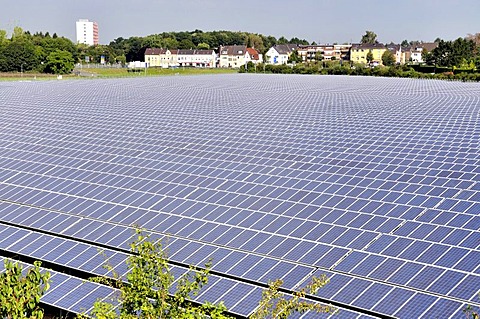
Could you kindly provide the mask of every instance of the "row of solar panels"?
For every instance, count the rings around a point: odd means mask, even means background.
[[[90,161],[58,156],[60,162],[55,162],[55,156],[48,156],[51,162],[49,167],[34,163],[42,159],[41,153],[25,152],[27,162],[6,163],[6,167],[17,169],[25,165],[39,165],[38,172],[43,173],[57,166],[75,165],[82,168],[78,170],[68,168],[69,177],[91,178],[92,169],[102,169],[104,175],[96,176],[96,180],[105,179],[101,184],[79,185],[72,181],[69,189],[81,188],[84,192],[93,188],[100,194],[106,190],[100,185],[107,183],[104,187],[115,186],[127,175],[134,190],[124,189],[115,189],[115,193],[107,195],[112,196],[119,192],[123,193],[125,204],[130,204],[134,201],[148,209],[162,199],[161,195],[150,194],[148,199],[142,200],[132,196],[135,190],[150,192],[160,190],[166,194],[184,194],[215,202],[212,193],[195,189],[199,187],[215,188],[220,191],[227,185],[226,180],[243,179],[235,183],[223,192],[215,196],[224,203],[232,201],[244,204],[239,208],[254,209],[253,205],[260,199],[272,198],[268,206],[264,202],[263,211],[271,212],[284,201],[308,206],[357,211],[368,214],[382,214],[393,217],[407,218],[413,214],[420,214],[423,209],[432,207],[441,212],[450,212],[460,216],[453,226],[471,228],[480,220],[474,213],[480,209],[478,201],[477,184],[458,180],[458,190],[455,189],[455,181],[449,178],[433,180],[430,186],[418,184],[395,182],[387,178],[362,176],[353,176],[325,173],[315,179],[312,172],[308,177],[313,179],[308,182],[293,178],[289,173],[275,176],[274,172],[270,172],[270,177],[259,180],[260,176],[252,173],[246,174],[234,173],[234,170],[210,169],[202,168],[202,175],[195,175],[188,172],[182,174],[163,170],[144,167],[134,169],[130,166],[96,161]],[[153,188],[149,182],[153,176],[161,178],[163,182]],[[21,158],[22,151],[18,149],[5,150],[5,157],[16,151]],[[356,186],[356,181],[366,182],[366,186]],[[306,183],[309,190],[303,190],[299,187]],[[32,175],[26,175],[20,181],[29,179]],[[246,198],[241,196],[248,196],[250,201],[245,201]],[[200,167],[192,166],[196,171]],[[470,187],[470,190],[459,190]],[[184,164],[184,168],[189,166]]]
[[[84,272],[91,275],[112,277],[114,273],[103,266],[107,265],[112,268],[121,278],[125,279],[128,272],[126,261],[128,254],[126,253],[44,233],[28,230],[18,227],[0,224],[0,250],[46,262],[60,267]],[[105,286],[68,275],[49,269],[43,269],[51,273],[51,287],[41,299],[42,303],[75,313],[89,313],[93,308],[94,301],[103,300],[114,303],[119,294],[116,290]],[[251,284],[213,274],[210,274],[208,283],[193,300],[197,302],[211,302],[216,303],[223,302],[227,307],[230,313],[242,316],[247,316],[253,312],[257,305],[263,288]],[[373,318],[373,317],[350,310],[339,308],[342,318]],[[176,280],[189,271],[188,267],[170,265],[170,269]],[[318,314],[309,312],[301,318],[319,317],[326,318],[332,314]],[[1,261],[0,272],[4,271],[3,264],[3,257],[0,256]],[[30,266],[24,263],[22,265],[27,271]]]
[[[328,255],[332,264],[341,261],[334,269],[334,277],[339,281],[320,290],[319,296],[339,302],[391,315],[402,309],[402,304],[412,312],[408,299],[392,308],[386,306],[394,302],[389,298],[371,306],[371,300],[367,296],[351,301],[352,296],[358,297],[358,291],[356,287],[360,282],[370,294],[379,291],[395,296],[397,289],[408,296],[416,296],[410,303],[416,303],[418,298],[425,298],[429,300],[428,307],[419,309],[418,316],[432,306],[432,311],[450,311],[455,314],[466,302],[473,302],[480,281],[480,277],[441,268],[394,258],[389,258],[375,254],[354,251],[343,260],[345,253],[336,256]],[[294,288],[299,283],[306,283],[316,268],[292,263],[254,253],[192,241],[185,239],[157,235],[153,238],[163,238],[167,252],[171,252],[170,259],[176,262],[200,265],[212,257],[214,260],[213,271],[261,283],[278,278],[284,278],[286,288]],[[132,238],[132,229],[122,226],[71,216],[68,220],[72,225],[59,233],[73,238],[103,243],[112,247],[125,249]],[[100,257],[96,249],[81,253],[68,246],[77,246],[81,247],[86,245],[71,241],[66,247],[52,251],[50,245],[44,246],[43,255],[29,255],[41,259],[49,259],[49,253],[59,263],[71,267],[85,264],[85,271],[93,271],[89,267],[101,268]],[[0,212],[11,211],[10,215],[2,212],[3,220],[22,225],[49,231],[52,223],[36,227],[29,221],[35,221],[38,226],[39,221],[51,220],[56,213],[9,203],[2,203]],[[18,244],[10,247],[17,250],[19,254],[33,254],[21,250],[25,243],[35,242],[42,247],[46,243],[39,240],[40,235],[32,235],[24,238],[25,234],[19,231],[18,237],[10,237]],[[327,252],[316,249],[306,254],[317,258]],[[252,298],[258,298],[260,293],[257,287]],[[251,309],[242,304],[237,309]],[[451,299],[442,298],[438,295],[450,296]],[[71,254],[62,255],[65,250]],[[64,256],[57,260],[57,254]],[[221,296],[221,300],[230,296]],[[59,247],[57,242],[54,247]],[[339,289],[344,286],[349,288]],[[232,308],[234,312],[239,310]]]
[[[362,249],[378,236],[379,232],[388,233],[394,231],[395,235],[406,237],[411,239],[402,238],[405,249],[411,244],[409,255],[420,257],[424,249],[429,249],[440,253],[429,254],[428,260],[419,259],[419,261],[442,264],[435,256],[439,257],[453,245],[451,249],[457,251],[451,255],[466,256],[464,260],[477,260],[478,250],[469,252],[468,248],[475,249],[479,239],[479,233],[455,228],[407,221],[402,224],[401,220],[378,217],[363,218],[347,213],[341,218],[337,211],[327,215],[332,217],[337,213],[335,221],[347,220],[349,226],[343,227],[322,222],[316,223],[294,218],[283,218],[272,215],[258,213],[253,215],[254,224],[243,221],[241,214],[239,219],[235,219],[235,211],[224,208],[222,215],[218,209],[193,202],[189,205],[184,205],[187,201],[179,199],[165,198],[167,203],[161,210],[173,214],[149,212],[145,211],[139,215],[137,210],[131,210],[129,215],[124,211],[120,214],[102,217],[112,221],[130,224],[137,223],[142,226],[159,231],[177,234],[202,239],[195,234],[208,235],[212,229],[217,228],[217,232],[226,233],[232,227],[220,225],[225,223],[232,226],[239,226],[229,233],[230,240],[248,227],[253,235],[254,231],[275,232],[281,235],[357,249]],[[30,204],[100,218],[97,214],[106,203],[79,198],[73,199],[68,196],[6,185],[2,188],[5,197],[14,200],[25,200]],[[211,222],[188,217],[190,211],[197,213],[204,211],[214,212],[215,220]],[[458,269],[466,271],[475,271],[475,265],[465,268],[460,265]],[[390,243],[397,237],[384,235],[382,239]],[[470,223],[474,228],[476,223],[476,219],[472,217]],[[51,186],[56,179],[49,179],[48,182]],[[226,220],[222,220],[218,216],[228,216]],[[362,228],[372,229],[372,231],[361,231]],[[416,239],[425,241],[412,243]],[[43,181],[43,177],[33,179]],[[397,256],[394,252],[386,254]],[[328,221],[325,216],[321,221]],[[194,232],[199,227],[202,231]],[[436,244],[442,241],[446,244]],[[180,215],[187,215],[183,219]],[[221,244],[221,237],[217,239]],[[204,220],[209,218],[203,215]],[[353,227],[358,225],[359,229]]]
[[[478,241],[478,233],[473,232],[480,222],[480,217],[470,214],[449,212],[441,209],[457,204],[459,210],[468,206],[477,209],[478,204],[470,204],[464,200],[450,199],[440,201],[436,209],[424,211],[426,207],[431,206],[431,198],[419,207],[408,205],[395,205],[370,198],[361,195],[357,198],[350,198],[324,193],[304,192],[300,196],[316,198],[323,201],[322,206],[308,205],[295,201],[298,191],[282,188],[269,189],[255,184],[224,182],[213,191],[206,188],[165,182],[156,185],[156,189],[148,189],[148,194],[115,186],[115,180],[121,180],[127,176],[105,174],[97,176],[102,184],[69,180],[66,176],[61,178],[50,177],[44,171],[50,168],[39,166],[37,173],[17,175],[18,170],[3,170],[5,182],[35,188],[41,187],[55,193],[60,192],[76,196],[89,196],[92,207],[100,202],[107,202],[115,201],[123,205],[170,212],[199,212],[220,210],[219,204],[234,208],[255,210],[263,217],[269,217],[268,213],[289,215],[289,210],[297,211],[295,218],[299,218],[296,222],[307,219],[368,230],[387,233],[399,226],[403,221],[396,216],[405,218],[407,214],[411,218],[418,216],[418,220],[428,224],[415,223],[423,232],[417,231],[413,238],[427,239],[433,230],[442,234],[447,243],[451,242],[450,234],[461,232],[465,240],[457,244],[469,248]],[[69,210],[74,210],[80,213],[79,209],[84,207],[77,205],[75,201],[70,201]],[[84,180],[91,174],[87,171],[71,169],[71,174],[85,174]],[[148,185],[148,180],[132,178],[132,184]],[[288,198],[283,201],[274,198],[281,198],[290,191],[294,198]],[[388,217],[377,216],[382,211],[389,211]],[[361,193],[373,193],[366,189]],[[247,194],[249,189],[255,194]],[[344,219],[338,218],[345,213]],[[440,226],[447,223],[450,227]],[[385,196],[387,201],[391,193]],[[57,201],[57,205],[61,205],[62,201]],[[336,191],[341,192],[339,185]]]

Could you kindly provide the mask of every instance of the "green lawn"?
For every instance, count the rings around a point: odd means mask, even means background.
[[[238,73],[238,70],[232,69],[221,69],[217,68],[213,69],[205,68],[178,68],[174,69],[152,68],[138,70],[138,72],[128,72],[128,69],[124,68],[90,68],[84,67],[74,70],[76,71],[80,71],[82,75],[80,76],[72,74],[62,76],[63,79],[82,78],[102,78],[109,77],[113,78],[118,77],[132,77],[155,76],[186,75],[222,74]],[[22,73],[24,74],[18,73],[0,73],[0,81],[20,81],[41,80],[50,79],[52,80],[57,79],[57,75],[38,73]]]

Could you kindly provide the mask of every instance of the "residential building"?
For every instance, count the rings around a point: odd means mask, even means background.
[[[266,63],[269,64],[277,65],[286,64],[288,63],[288,59],[292,53],[294,51],[298,49],[300,47],[296,44],[278,44],[273,46],[267,51],[266,56]]]
[[[433,50],[437,47],[438,47],[438,43],[420,43],[415,45],[410,48],[410,57],[406,60],[415,63],[424,63],[423,56],[422,56],[425,49],[426,52],[430,52]]]
[[[353,45],[350,52],[350,60],[354,63],[358,63],[367,64],[367,54],[372,51],[373,59],[370,65],[382,65],[382,57],[383,53],[387,50],[386,46],[380,43],[376,43],[374,44],[363,44]]]
[[[220,57],[219,63],[219,67],[224,68],[240,68],[240,66],[245,65],[249,60],[250,56],[245,45],[235,45],[231,46],[224,46],[220,47],[219,53]]]
[[[147,48],[145,52],[145,60],[149,67],[161,67],[166,68],[179,66],[190,67],[199,67],[214,68],[216,65],[216,60],[217,56],[214,50],[186,50],[182,49],[178,50],[158,48]]]
[[[183,50],[178,50],[178,66],[197,67],[201,67],[212,68],[216,67],[216,58],[217,56],[214,50],[197,50],[195,49],[185,50],[181,49]]]
[[[176,66],[178,66],[178,50],[172,50],[160,48],[147,48],[145,52],[145,61],[149,67],[159,67],[166,68]]]
[[[390,44],[386,46],[389,51],[395,56],[395,63],[398,64],[405,64],[406,60],[406,56],[405,52],[402,48],[401,45],[395,44]]]
[[[349,58],[350,48],[353,46],[350,44],[336,45],[325,44],[321,45],[300,45],[297,50],[303,62],[316,61],[319,54],[321,56],[323,60],[348,60]]]
[[[263,61],[263,56],[259,51],[254,48],[247,48],[247,51],[249,55],[249,61],[250,61],[255,64],[262,63]]]
[[[88,45],[99,45],[99,38],[98,25],[96,22],[92,22],[87,19],[79,19],[76,23],[76,35],[77,43],[82,43]]]

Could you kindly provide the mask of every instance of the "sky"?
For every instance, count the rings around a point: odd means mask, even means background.
[[[388,43],[392,41],[398,43],[405,39],[414,40],[432,41],[438,38],[449,40],[480,32],[480,0],[277,0],[134,0],[0,0],[0,28],[11,32],[14,26],[19,26],[32,33],[41,32],[55,33],[75,41],[75,21],[79,19],[87,19],[98,22],[100,43],[107,44],[119,37],[141,36],[172,31],[191,31],[198,29],[205,31],[221,30],[244,31],[279,37],[284,36],[288,39],[295,37],[319,43],[335,43],[358,42],[367,29],[376,33],[380,42]]]

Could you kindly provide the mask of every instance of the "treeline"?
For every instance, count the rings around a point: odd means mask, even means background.
[[[50,73],[69,73],[73,67],[74,63],[78,58],[79,52],[77,46],[70,40],[64,37],[60,37],[55,34],[51,35],[48,32],[44,34],[40,33],[30,34],[30,32],[25,32],[19,27],[15,27],[10,38],[7,38],[7,32],[4,30],[0,30],[0,72],[15,72],[34,71]]]
[[[465,38],[459,38],[454,41],[447,41],[441,40],[437,42],[438,46],[430,52],[423,52],[422,55],[423,60],[426,61],[427,65],[437,65],[441,67],[448,67],[464,69],[473,69],[475,68],[480,69],[480,32],[474,35],[470,35]]]
[[[176,49],[216,49],[222,45],[245,45],[256,48],[263,54],[273,45],[287,43],[308,44],[308,41],[296,37],[289,40],[284,37],[277,38],[248,32],[218,31],[205,32],[198,30],[187,32],[167,32],[140,37],[118,38],[112,41],[107,45],[100,45],[90,46],[74,43],[69,39],[52,34],[39,32],[32,34],[19,27],[15,27],[11,36],[8,38],[6,30],[0,30],[0,72],[16,72],[33,71],[51,73],[70,73],[76,63],[81,63],[87,61],[91,63],[99,63],[103,61],[108,64],[113,64],[117,63],[124,64],[130,61],[143,61],[146,48],[150,47]]]
[[[472,70],[456,69],[453,71],[449,68],[418,66],[401,65],[393,66],[383,66],[371,67],[361,64],[351,65],[349,62],[329,61],[319,62],[305,63],[293,65],[276,65],[260,64],[255,66],[253,63],[249,62],[246,68],[243,65],[240,69],[240,73],[257,73],[286,74],[346,75],[361,76],[401,77],[406,78],[441,79],[446,80],[473,81],[480,82],[480,73],[477,73]]]

